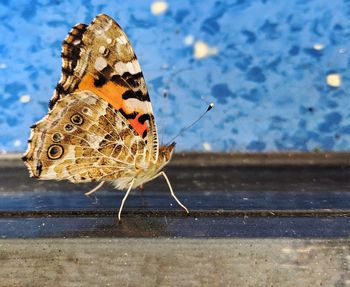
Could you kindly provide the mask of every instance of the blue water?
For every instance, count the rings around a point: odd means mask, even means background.
[[[60,76],[61,61],[60,57],[61,43],[72,26],[79,22],[88,23],[99,13],[105,13],[113,17],[126,31],[135,48],[147,81],[158,125],[160,139],[165,142],[196,118],[212,101],[216,104],[215,108],[193,128],[177,139],[177,150],[250,151],[318,150],[348,151],[350,147],[350,83],[349,62],[350,40],[350,2],[346,0],[284,1],[250,0],[200,1],[180,0],[167,1],[168,7],[162,14],[155,14],[151,12],[152,1],[122,1],[96,0],[64,1],[54,0],[18,1],[0,0],[0,150],[8,152],[25,151],[30,125],[46,114],[49,99]],[[330,72],[339,75],[342,80],[339,87],[328,86],[325,79]],[[208,46],[209,53],[201,58],[194,52],[201,42]]]

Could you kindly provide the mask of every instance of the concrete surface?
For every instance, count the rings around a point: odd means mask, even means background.
[[[279,286],[288,287],[301,286],[305,287],[324,286],[350,286],[350,244],[349,240],[308,240],[286,239],[273,240],[265,239],[254,240],[248,239],[195,240],[191,239],[77,239],[25,240],[0,240],[0,286],[130,286],[228,286],[275,287]]]

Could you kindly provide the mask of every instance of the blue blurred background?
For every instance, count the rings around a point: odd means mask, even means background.
[[[203,120],[177,140],[179,150],[210,151],[312,151],[317,150],[350,151],[350,98],[349,94],[350,0],[281,1],[255,0],[195,1],[191,0],[155,1],[102,1],[92,0],[68,1],[52,0],[20,1],[0,0],[0,151],[5,152],[25,151],[29,134],[29,126],[46,114],[48,101],[60,76],[61,62],[61,43],[72,26],[79,22],[88,23],[99,13],[105,13],[113,17],[126,31],[134,47],[142,66],[157,119],[160,138],[164,143],[198,117],[211,101],[217,105]]]

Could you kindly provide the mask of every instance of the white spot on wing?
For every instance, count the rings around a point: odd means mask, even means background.
[[[118,74],[122,75],[123,74],[127,71],[127,67],[125,63],[121,62],[117,62],[114,66],[114,67]]]
[[[125,36],[121,35],[123,36],[118,37],[117,40],[118,43],[124,45],[128,43],[128,42]]]
[[[136,74],[133,63],[131,62],[129,62],[125,65],[127,66],[127,70],[132,74]]]
[[[139,62],[136,60],[134,60],[133,63],[134,68],[136,72],[137,73],[141,72],[141,68]]]
[[[128,72],[133,75],[138,73],[141,72],[141,69],[139,64],[137,60],[133,60],[133,61],[126,63],[121,62],[117,62],[114,67],[117,72],[122,75],[123,74],[126,72]]]
[[[99,53],[102,54],[104,53],[106,49],[105,46],[100,46],[99,49]]]
[[[110,20],[109,19],[105,26],[100,27],[96,28],[95,29],[94,31],[96,35],[100,35],[103,34],[110,29],[112,25],[112,21]]]
[[[130,98],[126,100],[124,100],[124,107],[126,108],[126,112],[129,113],[131,113],[135,111],[135,110],[142,111],[142,113],[148,113],[152,112],[152,107],[149,101],[141,101],[135,98]]]
[[[141,70],[139,65],[137,61],[133,60],[132,62],[128,62],[126,65],[129,72],[134,75],[135,74],[139,73]]]
[[[110,29],[112,26],[112,20],[109,20],[104,30],[106,31]]]
[[[107,65],[107,63],[106,59],[105,59],[102,57],[97,57],[97,58],[94,65],[95,69],[99,71],[103,70]]]

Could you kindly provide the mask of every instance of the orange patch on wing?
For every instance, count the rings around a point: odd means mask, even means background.
[[[138,120],[138,118],[142,115],[138,114],[135,118],[136,119],[129,119],[129,121],[130,123],[140,136],[142,136],[145,130],[147,130],[147,126],[146,123],[141,124]]]
[[[94,93],[102,98],[112,105],[116,110],[123,109],[121,110],[126,111],[123,101],[122,96],[124,92],[128,90],[128,89],[122,86],[118,85],[111,81],[107,82],[107,83],[100,87],[96,87],[94,84],[94,79],[92,75],[86,74],[81,80],[78,87],[78,91],[88,90]],[[142,136],[147,127],[146,123],[142,124],[137,120],[140,116],[139,112],[135,118],[136,119],[128,119],[129,122],[139,135]],[[128,109],[127,113],[138,112],[135,110],[131,111]]]
[[[78,90],[88,90],[98,95],[112,105],[115,109],[120,110],[118,109],[123,108],[123,103],[122,94],[128,89],[124,87],[116,84],[110,81],[105,84],[101,87],[96,87],[94,84],[94,79],[92,75],[88,74],[86,74],[81,80],[80,84],[79,82]]]

